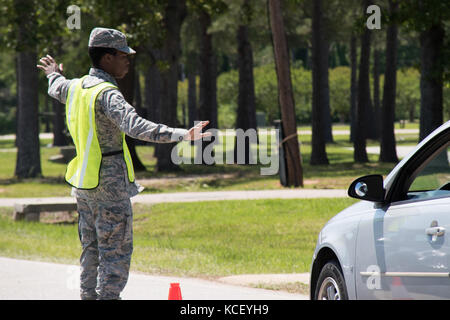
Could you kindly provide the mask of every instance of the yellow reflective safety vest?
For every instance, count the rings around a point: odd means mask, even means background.
[[[79,189],[93,189],[97,187],[99,183],[100,168],[102,160],[102,154],[98,140],[95,119],[95,104],[98,94],[106,88],[118,88],[110,82],[104,82],[90,88],[82,89],[82,83],[85,76],[71,85],[69,89],[66,104],[66,119],[68,128],[76,148],[76,157],[69,162],[65,176],[66,182]],[[127,167],[128,178],[130,182],[134,182],[134,170],[129,150],[127,146],[124,133],[122,132],[123,157]]]

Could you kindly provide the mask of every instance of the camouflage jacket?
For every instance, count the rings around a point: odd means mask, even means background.
[[[95,107],[95,118],[99,143],[102,153],[106,153],[123,149],[121,131],[134,138],[151,142],[163,143],[181,141],[188,130],[177,128],[171,128],[161,124],[157,124],[140,117],[132,106],[127,103],[119,90],[112,88],[107,88],[98,95]],[[96,189],[88,190],[81,190],[73,188],[72,195],[81,198],[99,200],[121,200],[137,195],[143,188],[136,183],[130,183],[128,179],[126,165],[121,154],[103,157],[100,172],[100,180],[99,185]],[[65,105],[70,85],[79,79],[68,80],[61,74],[55,72],[48,75],[49,83],[48,94]],[[88,76],[83,80],[82,88],[90,88],[102,82],[108,81],[117,86],[117,83],[113,77],[101,69],[91,68]]]

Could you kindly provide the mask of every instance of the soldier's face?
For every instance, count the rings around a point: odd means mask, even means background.
[[[110,74],[117,79],[121,79],[128,73],[129,69],[129,63],[130,65],[129,59],[127,54],[123,52],[117,51],[116,55],[109,55],[111,56],[110,65]]]

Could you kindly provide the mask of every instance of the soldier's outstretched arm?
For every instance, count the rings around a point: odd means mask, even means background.
[[[182,141],[184,136],[188,135],[188,130],[180,128],[172,128],[162,124],[158,124],[143,118],[138,115],[134,107],[129,104],[124,98],[120,91],[116,89],[106,90],[101,93],[101,97],[97,100],[106,116],[126,134],[136,139],[152,142],[163,143]]]

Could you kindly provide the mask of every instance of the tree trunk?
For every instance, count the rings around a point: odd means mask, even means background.
[[[295,109],[290,72],[288,47],[284,27],[280,2],[276,0],[269,0],[268,5],[274,52],[275,63],[278,83],[279,101],[281,112],[283,129],[287,139],[283,143],[286,156],[287,172],[287,186],[303,186],[303,173],[300,155],[300,150],[297,135],[296,119],[295,114]]]
[[[146,110],[147,109],[143,108],[141,91],[140,78],[140,74],[136,68],[135,66],[135,77],[134,84],[135,89],[134,96],[134,106],[138,114],[143,117],[146,118]]]
[[[368,162],[368,158],[366,150],[366,139],[367,135],[366,132],[368,116],[367,115],[370,110],[370,102],[371,104],[369,76],[370,58],[371,30],[365,27],[361,39],[361,48],[359,72],[358,87],[358,95],[356,109],[356,117],[354,141],[354,160],[357,162]],[[368,6],[368,1],[364,1],[363,9],[365,10]]]
[[[65,105],[61,103],[56,99],[51,98],[52,104],[52,110],[54,115],[52,119],[53,125],[52,124],[53,140],[53,146],[66,146],[73,140],[65,134],[66,127],[65,114]],[[57,37],[53,43],[55,49],[54,54],[58,57],[63,54],[63,40],[61,37]]]
[[[380,64],[380,50],[374,50],[373,76],[373,88],[374,92],[373,97],[373,116],[372,120],[373,126],[373,139],[379,140],[380,136],[380,94],[379,90],[380,80],[380,70],[379,72]]]
[[[159,50],[153,49],[150,53],[151,57],[153,57],[153,60],[151,64],[148,68],[145,75],[145,106],[147,113],[147,119],[153,122],[158,123],[160,122],[160,116],[161,94],[161,75],[158,67],[156,61],[161,59],[161,55]],[[154,146],[154,157],[158,158],[157,157],[158,147],[159,143],[148,143]]]
[[[420,36],[421,48],[421,67],[420,88],[421,92],[420,121],[420,127],[419,140],[423,139],[435,129],[442,124],[443,120],[443,64],[444,54],[443,48],[445,31],[441,25],[434,25],[428,29],[422,32]]]
[[[161,72],[161,111],[161,123],[171,127],[177,127],[177,106],[178,74],[178,63],[180,52],[180,32],[182,23],[186,15],[186,1],[169,0],[165,10],[164,24],[166,27],[166,35],[163,47],[163,58],[168,65],[168,69]],[[171,161],[171,153],[174,143],[162,144],[158,145],[157,160],[157,171],[170,171],[177,170],[178,166]]]
[[[325,39],[324,21],[322,15],[322,8],[321,0],[317,0],[313,2],[312,38],[312,78],[313,82],[312,111],[312,149],[310,163],[312,165],[320,165],[329,163],[326,152],[326,117],[326,107],[328,99],[328,45]]]
[[[213,49],[212,39],[212,35],[208,33],[208,29],[211,24],[211,18],[207,12],[203,11],[200,14],[200,41],[201,45],[200,52],[200,86],[199,109],[198,111],[200,120],[208,120],[211,122],[202,130],[205,131],[211,128],[218,128],[217,109],[217,59]],[[216,138],[212,137],[211,141],[202,141],[201,148],[197,148],[197,159],[202,159],[201,164],[207,164],[201,154],[203,154],[204,150]]]
[[[135,89],[135,62],[133,58],[130,62],[129,71],[125,76],[125,77],[121,79],[117,79],[118,86],[125,99],[129,104],[133,105],[134,101]],[[135,147],[136,143],[136,139],[126,136],[126,140],[130,153],[132,159],[133,165],[135,171],[145,171],[146,169],[142,162],[140,160],[136,152],[136,148]]]
[[[357,93],[357,40],[356,35],[352,34],[350,42],[350,58],[351,68],[350,91],[350,142],[354,142],[354,136],[356,120],[356,115]]]
[[[53,146],[64,146],[68,145],[68,137],[64,134],[65,126],[65,117],[64,112],[65,108],[64,105],[55,99],[51,99],[52,101],[52,109],[54,114],[53,119]]]
[[[150,54],[154,59],[151,64],[148,68],[145,74],[145,91],[144,95],[145,99],[145,106],[147,113],[147,119],[153,122],[158,123],[160,122],[160,115],[161,93],[161,75],[158,67],[156,61],[161,58],[159,50],[152,50]]]
[[[395,114],[396,92],[397,55],[397,40],[398,28],[396,22],[391,22],[387,28],[386,35],[386,63],[384,84],[381,117],[381,126],[382,124],[380,147],[380,156],[379,161],[384,162],[398,162],[398,159],[396,151],[396,144],[394,128]],[[389,0],[390,14],[395,14],[398,6],[397,1]]]
[[[35,11],[31,2],[16,0],[14,4],[19,17],[20,24],[18,28],[17,72],[18,86],[17,90],[18,94],[18,112],[16,144],[18,149],[17,154],[15,174],[18,178],[29,178],[36,177],[41,175],[40,149],[39,134],[38,105],[38,70],[36,66],[37,57],[35,45],[33,43],[33,35],[35,35],[36,25]]]
[[[245,25],[240,25],[237,32],[238,52],[239,86],[236,128],[244,130],[252,129],[256,130],[255,90],[254,89],[253,64],[253,57],[252,48],[248,38],[248,27]],[[244,157],[245,161],[245,164],[249,164],[252,156],[251,151],[251,143],[246,138],[244,147],[245,153]],[[237,138],[235,139],[234,154],[235,163],[238,158],[237,151],[240,149],[237,144]]]
[[[197,105],[197,93],[196,76],[195,72],[191,71],[192,72],[189,72],[187,76],[188,80],[188,127],[192,127],[193,126],[195,121],[199,120],[198,116]]]

